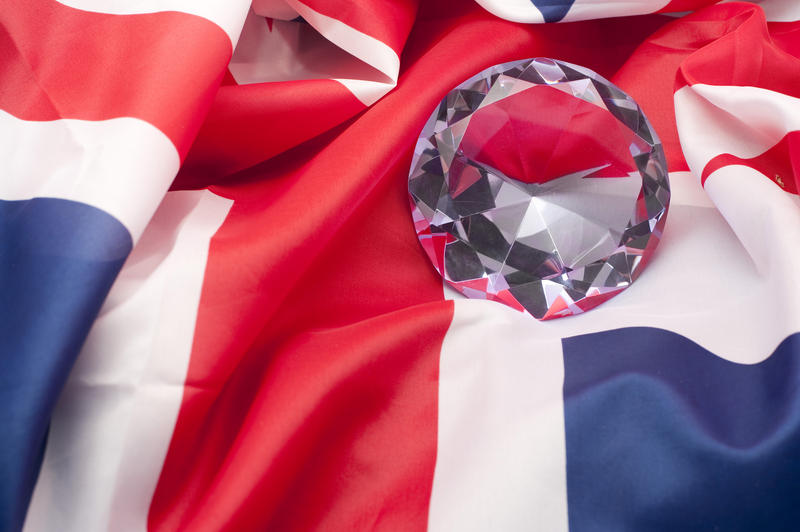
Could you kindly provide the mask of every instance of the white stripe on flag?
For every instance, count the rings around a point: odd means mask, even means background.
[[[800,20],[800,4],[795,0],[760,0],[759,3],[765,12],[766,20],[774,22],[792,22]]]
[[[149,506],[167,452],[183,395],[183,385],[188,367],[210,239],[224,221],[233,202],[206,191],[183,191],[168,193],[113,286],[64,389],[53,416],[43,464],[25,525],[25,532],[145,531]]]
[[[285,0],[253,0],[252,5],[252,10],[258,15],[262,17],[267,17],[280,20],[290,20],[294,19],[298,16],[297,12],[286,4]]]
[[[452,324],[443,343],[440,360],[437,456],[429,513],[429,532],[470,531],[567,531],[566,480],[566,458],[562,390],[564,370],[559,337],[531,334],[528,324],[534,319],[493,302],[457,300]]]
[[[130,232],[135,242],[141,234],[176,174],[179,166],[179,156],[173,143],[157,128],[142,120],[128,117],[97,121],[66,119],[50,121],[31,121],[21,120],[0,109],[0,200],[23,200],[39,197],[60,198],[84,203],[106,211],[122,223]]]
[[[174,11],[202,17],[216,24],[229,36],[233,48],[235,47],[246,15],[251,2],[247,0],[100,0],[56,0],[60,3],[79,10],[110,14],[127,15]]]
[[[646,326],[659,327],[679,333],[720,356],[734,362],[750,364],[759,362],[769,355],[785,337],[799,331],[786,324],[779,325],[752,318],[754,310],[759,308],[779,289],[800,291],[800,278],[782,279],[766,278],[757,270],[746,249],[723,217],[730,211],[745,211],[745,202],[762,203],[761,209],[776,209],[787,220],[786,203],[774,203],[769,196],[754,198],[752,190],[745,189],[733,200],[721,206],[727,211],[721,213],[694,177],[689,172],[672,172],[670,176],[673,196],[663,238],[652,260],[639,279],[630,288],[587,313],[573,317],[542,322],[531,319],[525,322],[530,334],[558,338],[624,327]],[[790,248],[778,248],[773,251],[789,263],[796,262],[797,251]],[[498,303],[470,300],[468,304],[504,308]],[[464,297],[446,286],[446,297],[458,301]],[[768,234],[763,234],[765,247],[775,240]],[[736,336],[727,333],[731,330],[740,331]],[[774,186],[781,195],[790,196]]]
[[[774,319],[757,319],[771,299],[800,291],[800,279],[760,275],[736,236],[690,173],[672,173],[673,199],[663,239],[651,263],[631,288],[595,309],[579,316],[541,322],[494,302],[454,298],[455,315],[442,347],[440,366],[438,453],[431,498],[430,531],[520,530],[549,532],[567,529],[567,503],[562,390],[564,376],[560,338],[631,326],[658,327],[683,335],[721,357],[737,363],[754,364],[769,356],[782,340],[799,329],[800,313]],[[798,268],[797,250],[776,250],[779,254],[796,257],[788,262]],[[737,200],[723,207],[739,209]],[[788,238],[800,239],[796,229]],[[757,191],[742,189],[744,196]],[[456,293],[447,289],[447,298]]]
[[[653,13],[668,6],[671,0],[627,0],[610,2],[607,0],[576,0],[565,17],[564,22],[623,16],[629,16]]]
[[[652,13],[666,7],[671,0],[627,0],[610,2],[606,0],[575,0],[562,21],[572,21]],[[511,21],[527,23],[540,23],[544,22],[543,14],[535,6],[531,0],[475,0],[483,7],[494,15]],[[541,2],[542,5],[559,5],[559,2]]]
[[[765,299],[761,306],[764,312],[771,308],[770,301],[778,299],[781,315],[774,315],[772,320],[786,320],[788,312],[793,314],[795,324],[800,318],[800,299],[795,295],[800,293],[800,281],[797,274],[800,269],[800,197],[784,191],[766,176],[751,167],[739,165],[724,166],[710,174],[705,183],[705,189],[723,214],[760,271],[778,282],[771,297]]]
[[[800,99],[766,89],[749,86],[719,86],[703,84],[696,84],[680,88],[674,95],[677,125],[683,151],[687,162],[695,174],[699,176],[709,161],[718,155],[726,153],[745,159],[752,158],[770,149],[788,133],[800,129]]]
[[[229,65],[229,70],[238,84],[247,84],[279,81],[317,79],[332,79],[342,84],[365,105],[370,105],[387,93],[396,84],[387,76],[328,40],[316,29],[308,24],[275,20],[269,27],[263,17],[251,12],[245,21],[240,40]]]
[[[396,81],[399,73],[400,60],[398,54],[385,43],[346,24],[341,21],[318,12],[314,10],[297,0],[287,0],[287,4],[295,10],[322,35],[341,48],[384,74],[392,81]]]
[[[317,79],[331,79],[342,84],[360,101],[367,106],[372,105],[395,86],[399,68],[399,59],[396,53],[384,43],[352,28],[341,22],[316,12],[304,5],[298,4],[309,24],[273,20],[269,26],[263,17],[251,11],[245,20],[240,41],[232,56],[229,69],[238,84],[247,84],[279,81]]]
[[[515,22],[528,23],[543,23],[544,19],[542,14],[530,0],[476,0],[476,2],[488,11],[498,17]]]
[[[792,22],[800,20],[800,2],[797,0],[746,0],[760,5],[765,12],[766,20],[772,22]],[[726,3],[743,0],[724,0],[719,3]]]
[[[327,16],[314,10],[297,0],[286,0],[288,5],[295,10],[324,37],[358,59],[371,66],[386,76],[386,80],[341,79],[337,78],[333,80],[341,83],[349,90],[363,103],[368,106],[374,103],[393,88],[396,84],[399,72],[400,60],[398,54],[389,46],[383,42],[352,27],[336,19]]]

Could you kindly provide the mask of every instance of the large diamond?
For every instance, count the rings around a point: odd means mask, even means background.
[[[657,244],[666,218],[670,192],[664,153],[658,137],[635,101],[613,84],[588,69],[560,61],[538,58],[492,66],[449,92],[425,125],[415,148],[409,180],[415,227],[420,241],[437,271],[454,287],[468,297],[499,301],[544,320],[584,312],[624,290],[636,279]]]

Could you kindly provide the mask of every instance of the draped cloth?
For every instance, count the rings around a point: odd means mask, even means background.
[[[794,530],[800,519],[800,6],[795,0],[748,2],[704,0],[358,0],[141,0],[0,0],[0,530],[50,531],[299,530],[561,531]],[[492,64],[539,56],[563,60],[595,70],[636,99],[662,138],[670,173],[672,200],[663,238],[646,270],[628,290],[584,315],[543,322],[496,302],[464,298],[444,286],[416,239],[408,203],[407,180],[414,143],[430,113],[448,90]]]

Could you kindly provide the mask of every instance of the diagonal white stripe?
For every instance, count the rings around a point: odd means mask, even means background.
[[[309,24],[274,20],[269,26],[263,17],[251,10],[245,21],[239,43],[233,54],[229,67],[230,72],[239,84],[312,79],[331,79],[342,84],[365,105],[370,106],[386,94],[395,86],[399,69],[399,59],[396,53],[384,43],[352,28],[343,23],[312,10],[303,4],[295,4]]]
[[[800,3],[795,0],[744,0],[757,4],[761,6],[765,13],[766,20],[772,22],[792,22],[800,20]],[[741,0],[724,0],[719,3],[727,3],[735,1],[743,1]]]
[[[134,241],[138,239],[176,174],[180,163],[174,144],[157,128],[142,120],[128,117],[97,121],[66,119],[42,122],[21,120],[0,109],[0,200],[22,200],[37,197],[53,197],[81,202],[104,210],[119,220],[130,232]]]
[[[800,288],[797,273],[800,263],[800,198],[781,189],[771,180],[753,168],[740,165],[724,166],[709,175],[705,183],[705,189],[718,207],[762,274],[777,281],[772,296],[765,294],[763,306],[771,306],[772,302],[783,311],[779,314],[772,314],[777,319],[783,319],[789,315],[800,316],[800,297],[782,297],[782,294],[796,294]]]
[[[563,20],[563,22],[644,14],[656,12],[669,4],[670,0],[575,0]],[[494,15],[511,21],[527,23],[544,23],[543,13],[529,0],[475,0],[483,7]],[[546,5],[547,1],[541,4]]]
[[[270,27],[262,17],[251,11],[245,22],[239,43],[233,54],[229,67],[230,72],[239,84],[259,83],[277,81],[316,79],[332,79],[342,84],[367,107],[379,99],[395,86],[395,82],[388,76],[333,43],[308,24],[275,20]]]
[[[563,22],[623,16],[629,16],[653,13],[667,6],[671,0],[617,0],[610,2],[607,0],[576,0],[568,13],[563,20]]]
[[[118,277],[92,329],[54,411],[44,459],[26,521],[25,532],[145,531],[149,506],[166,455],[183,396],[183,385],[188,367],[210,238],[219,229],[233,202],[206,191],[169,192]]]
[[[398,76],[400,62],[398,54],[385,43],[346,24],[341,21],[318,12],[314,10],[297,0],[287,0],[287,4],[296,11],[321,34],[327,39],[354,56],[383,73],[392,81],[396,81]]]
[[[542,14],[530,0],[476,0],[477,3],[494,15],[507,20],[524,23],[543,23],[544,19]]]
[[[387,80],[334,79],[342,84],[367,106],[371,105],[391,90],[396,84],[399,73],[400,60],[398,55],[391,47],[379,40],[345,24],[338,20],[322,14],[310,8],[298,0],[286,0],[287,4],[295,10],[324,37],[366,64],[371,66],[386,76]]]
[[[674,95],[677,125],[683,151],[687,162],[694,173],[699,176],[708,162],[720,154],[727,153],[745,159],[754,157],[771,148],[790,131],[800,130],[800,99],[763,88],[746,86],[719,86],[703,84],[696,84],[680,88]]]

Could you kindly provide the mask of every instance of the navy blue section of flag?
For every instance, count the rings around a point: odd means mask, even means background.
[[[569,11],[575,0],[531,0],[532,4],[542,13],[545,22],[557,22],[563,19]]]
[[[680,335],[660,329],[629,328],[563,339],[565,379],[564,385],[569,523],[571,532],[592,531],[710,531],[796,530],[800,519],[800,380],[800,333],[786,338],[769,358],[756,365],[743,365],[726,361]]]
[[[130,232],[118,221],[104,211],[78,202],[49,198],[37,198],[24,201],[0,201],[0,316],[0,530],[16,530],[21,527],[38,470],[50,415],[65,380],[111,285],[132,247]]]

